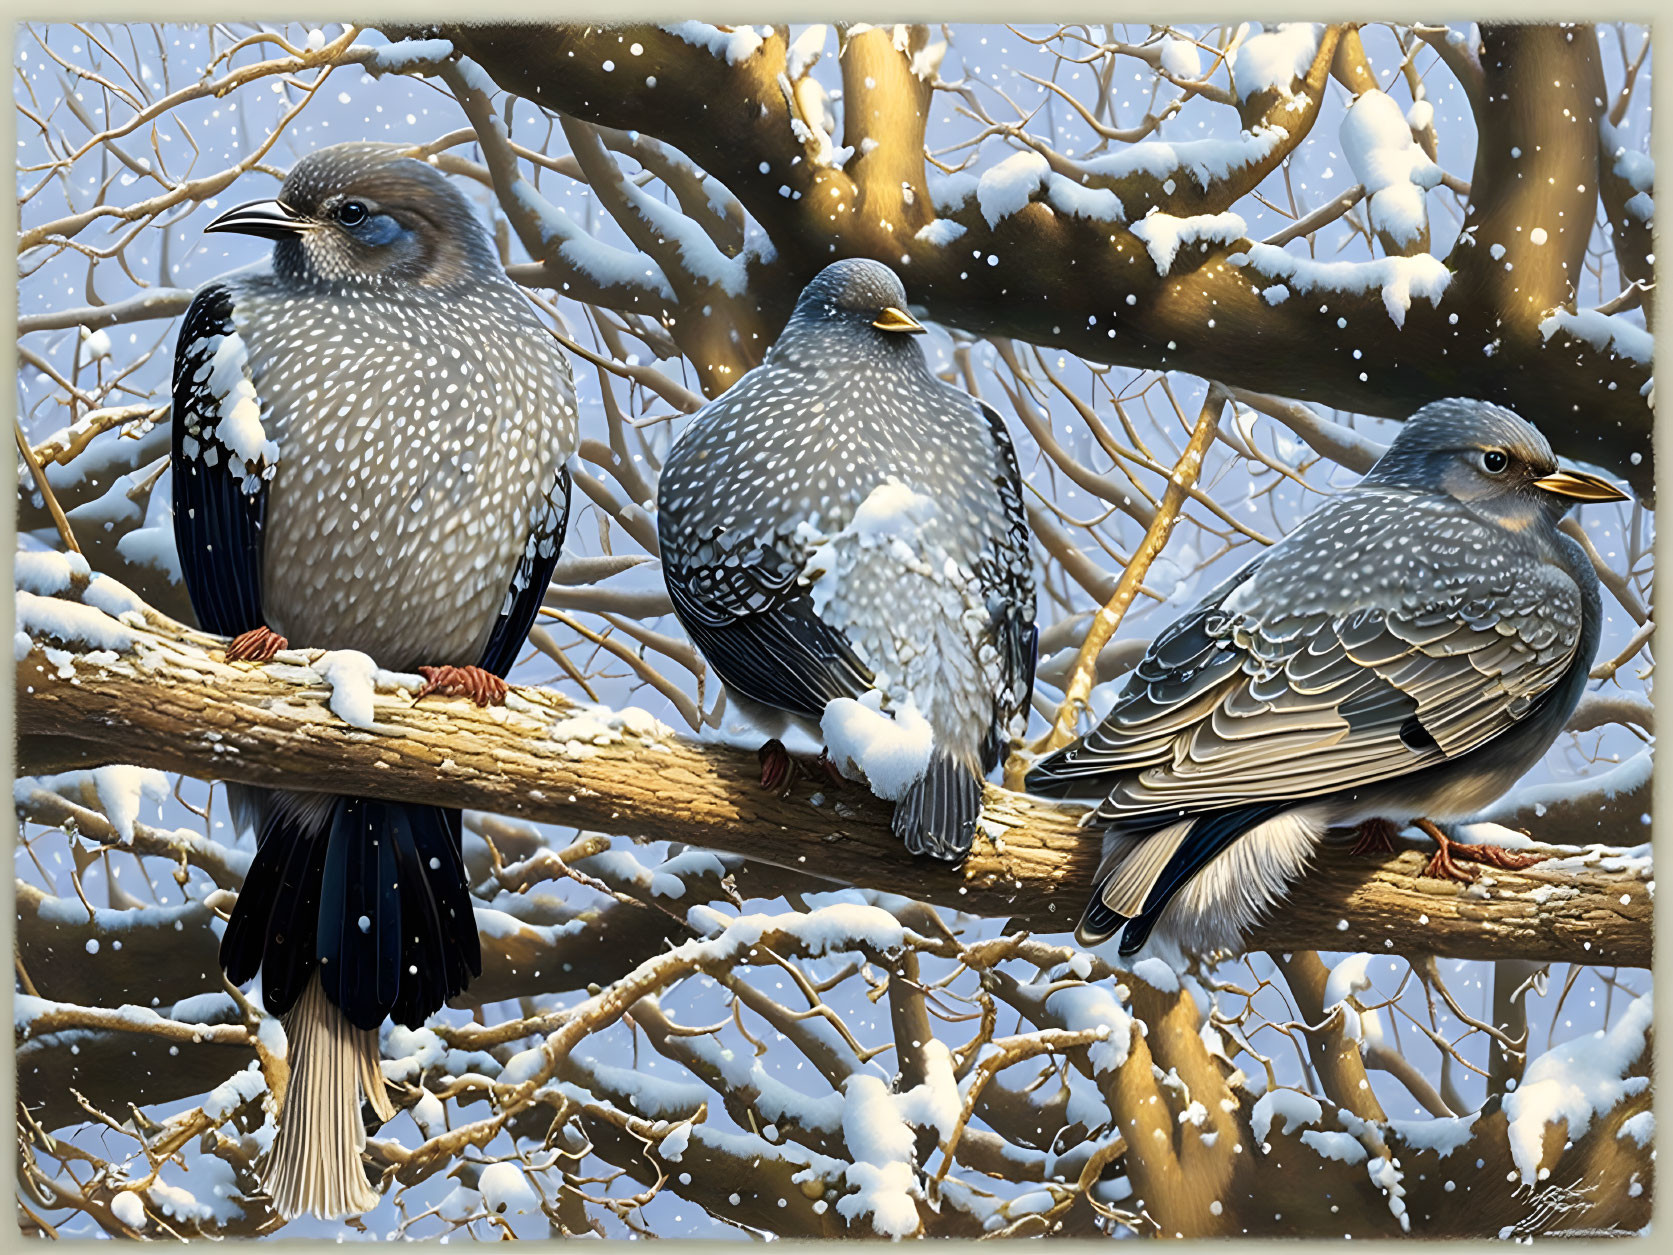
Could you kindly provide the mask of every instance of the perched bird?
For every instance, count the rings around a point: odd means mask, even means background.
[[[569,511],[566,461],[578,442],[570,366],[498,261],[467,200],[435,169],[392,145],[349,142],[316,151],[296,164],[276,198],[232,208],[205,229],[272,238],[272,260],[206,284],[187,309],[174,363],[172,456],[175,540],[192,605],[204,629],[234,637],[227,658],[266,660],[288,644],[364,651],[387,669],[422,671],[428,692],[500,700],[558,556]],[[377,1027],[388,1017],[415,1028],[480,971],[479,942],[463,864],[458,810],[287,790],[255,794],[258,849],[222,941],[220,961],[235,984],[261,975],[263,1002],[285,1024],[291,1077],[262,1179],[281,1215],[363,1212],[377,1203],[358,1158],[365,1141],[357,1088],[384,1120],[393,1114],[378,1067]]]
[[[804,290],[784,331],[761,363],[694,418],[667,457],[658,490],[658,528],[663,572],[677,617],[735,700],[769,732],[796,725],[844,752],[878,796],[896,802],[892,827],[912,852],[956,863],[969,852],[980,810],[982,778],[998,762],[1013,715],[1027,707],[1035,661],[1034,581],[1019,473],[1004,423],[991,408],[933,375],[913,334],[924,330],[905,310],[906,293],[893,271],[870,260],[844,260],[825,267]],[[776,737],[763,747],[763,786],[786,780],[790,763]]]
[[[1106,794],[1094,817],[1107,825],[1102,864],[1076,937],[1090,946],[1124,927],[1120,953],[1133,954],[1161,921],[1160,936],[1193,953],[1234,945],[1265,908],[1283,897],[1328,827],[1362,825],[1362,839],[1384,839],[1413,818],[1442,845],[1431,870],[1450,871],[1447,837],[1431,821],[1468,817],[1505,792],[1552,745],[1582,694],[1601,634],[1598,579],[1583,550],[1557,527],[1576,502],[1624,500],[1624,495],[1598,477],[1559,467],[1541,432],[1510,411],[1484,402],[1455,399],[1427,404],[1406,422],[1387,451],[1355,487],[1332,498],[1156,637],[1100,727],[1030,772],[1029,789],[1054,795]],[[1482,861],[1524,866],[1528,859],[1480,848]]]

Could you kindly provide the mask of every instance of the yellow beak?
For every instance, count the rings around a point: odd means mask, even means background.
[[[911,334],[925,334],[926,328],[902,309],[892,306],[885,308],[872,325],[879,330]]]
[[[1554,494],[1583,502],[1630,501],[1629,496],[1601,478],[1583,472],[1562,468],[1551,474],[1533,481],[1536,486]]]

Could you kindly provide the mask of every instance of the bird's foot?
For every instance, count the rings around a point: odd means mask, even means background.
[[[833,759],[829,755],[828,747],[822,747],[819,755],[814,761],[814,767],[823,773],[827,781],[832,785],[838,787],[848,783],[847,779],[842,773]]]
[[[785,793],[797,771],[814,780],[823,780],[837,787],[847,782],[825,748],[817,757],[808,758],[791,755],[780,739],[775,738],[763,744],[757,754],[761,767],[760,787],[765,791]]]
[[[1374,857],[1394,852],[1396,848],[1395,838],[1399,830],[1397,825],[1387,819],[1377,817],[1365,821],[1358,826],[1357,839],[1351,851],[1353,856]]]
[[[264,625],[235,636],[226,648],[225,655],[228,662],[240,661],[268,662],[280,651],[288,648],[288,640]]]
[[[479,706],[498,705],[505,701],[509,687],[504,679],[477,666],[444,666],[420,666],[417,671],[427,681],[414,697],[415,702],[432,693],[466,697]]]
[[[1421,875],[1466,883],[1476,880],[1476,871],[1458,866],[1457,860],[1482,864],[1506,870],[1520,870],[1546,860],[1550,855],[1515,852],[1499,846],[1485,844],[1477,845],[1456,842],[1431,821],[1419,818],[1414,824],[1436,842],[1438,848]]]
[[[764,743],[758,751],[758,759],[761,767],[760,786],[763,791],[782,793],[787,789],[792,776],[793,759],[781,740],[774,738]]]

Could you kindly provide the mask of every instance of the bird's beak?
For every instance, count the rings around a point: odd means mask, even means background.
[[[302,235],[308,228],[307,220],[278,200],[271,199],[250,202],[236,207],[217,217],[204,228],[205,233],[216,232],[230,232],[247,234],[272,239],[286,239]]]
[[[911,334],[922,334],[926,332],[926,328],[902,309],[891,306],[885,308],[872,325],[879,330]]]
[[[1562,468],[1553,473],[1533,481],[1536,486],[1548,492],[1582,502],[1602,502],[1631,500],[1629,496],[1599,477],[1567,468]]]

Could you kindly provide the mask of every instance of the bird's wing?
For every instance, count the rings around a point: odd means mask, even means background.
[[[178,340],[173,372],[172,467],[174,531],[184,580],[196,616],[203,629],[230,637],[263,625],[261,593],[263,532],[268,484],[276,464],[276,449],[250,465],[248,406],[258,405],[233,320],[233,292],[225,286],[213,285],[201,290],[188,308]]]
[[[1099,813],[1103,818],[1157,820],[1210,808],[1329,794],[1395,777],[1476,749],[1530,714],[1572,663],[1580,632],[1581,596],[1572,579],[1552,566],[1514,586],[1493,587],[1494,577],[1470,575],[1419,605],[1331,614],[1300,612],[1256,619],[1222,605],[1234,586],[1171,626],[1152,645],[1106,720],[1085,741],[1038,767],[1029,784],[1064,793],[1088,777],[1111,790]]]
[[[684,559],[666,541],[663,546],[663,574],[678,618],[711,667],[729,687],[756,702],[817,719],[829,701],[842,697],[857,698],[870,688],[872,675],[844,635],[816,615],[809,593],[798,585],[799,564],[786,559],[778,548],[766,543],[742,561],[731,557],[710,563]]]
[[[572,481],[567,468],[560,466],[545,498],[538,504],[524,552],[518,561],[497,620],[482,655],[481,667],[502,678],[508,674],[535,620],[559,557],[567,526]]]
[[[992,628],[1002,667],[1003,691],[996,699],[995,724],[986,756],[988,771],[996,765],[1010,717],[1028,706],[1034,682],[1038,633],[1035,621],[1035,594],[1029,529],[1014,448],[1002,417],[988,403],[977,401],[988,424],[997,458],[993,486],[1006,520],[1005,531],[997,538],[987,581],[997,602]]]

